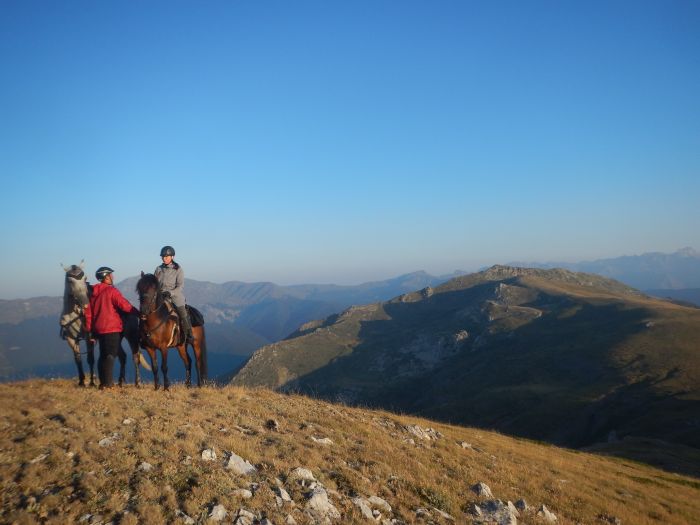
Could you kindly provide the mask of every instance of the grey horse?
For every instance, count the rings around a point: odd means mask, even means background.
[[[91,293],[91,288],[84,273],[84,261],[81,261],[80,265],[62,266],[65,272],[65,280],[63,308],[60,320],[61,336],[67,343],[73,352],[79,376],[79,386],[85,386],[85,377],[80,350],[80,340],[86,340],[87,352],[87,361],[90,368],[90,379],[89,386],[95,386],[94,377],[94,344],[87,339],[84,310],[88,306]],[[132,351],[135,370],[135,383],[138,387],[140,381],[140,363],[148,370],[152,370],[141,354],[139,348],[139,334],[138,317],[133,315],[124,315],[123,320],[124,329],[121,336],[126,338]],[[120,368],[119,385],[123,385],[125,378],[125,369],[126,355],[120,344],[119,353]]]

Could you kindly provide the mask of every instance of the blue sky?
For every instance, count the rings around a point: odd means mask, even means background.
[[[492,2],[369,1],[365,2],[45,2],[3,0],[0,13],[0,299],[62,293],[60,264],[86,260],[90,274],[101,264],[115,268],[118,279],[155,269],[161,245],[173,244],[188,277],[205,280],[355,283],[422,269],[436,274],[514,260],[578,260],[700,246],[700,3],[692,1]]]

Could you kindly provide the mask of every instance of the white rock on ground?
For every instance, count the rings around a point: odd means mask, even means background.
[[[288,477],[289,480],[313,481],[317,481],[316,480],[311,471],[305,468],[297,467],[291,471]]]
[[[208,517],[214,521],[223,521],[227,517],[228,513],[223,505],[220,504],[213,507]]]
[[[553,513],[543,504],[542,504],[537,513],[537,516],[541,518],[548,523],[556,523],[558,520],[557,516]]]
[[[195,520],[180,510],[177,510],[175,514],[178,517],[182,520],[185,525],[195,525]]]
[[[288,525],[297,525],[297,523],[293,516],[290,514],[288,514],[285,519],[285,524]]]
[[[328,446],[330,446],[334,444],[332,440],[331,439],[326,437],[322,438],[317,438],[313,436],[311,436],[311,440],[316,443]]]
[[[240,508],[237,513],[236,517],[233,521],[234,525],[253,525],[257,520],[257,516],[253,513],[244,508]]]
[[[127,418],[123,420],[122,424],[125,425],[130,425],[134,423],[135,421],[131,418]]]
[[[275,487],[274,491],[277,496],[284,502],[290,502],[294,501],[292,499],[286,490],[282,487],[277,486],[279,487]]]
[[[144,461],[140,465],[139,463],[138,469],[142,471],[147,472],[151,471],[153,468],[153,466],[149,463]]]
[[[230,453],[230,455],[225,465],[225,469],[232,470],[235,474],[242,475],[249,475],[254,473],[258,470],[250,463],[234,453]]]
[[[435,507],[433,507],[433,511],[439,515],[444,519],[448,521],[454,522],[455,518],[446,512],[442,511],[442,510]]]
[[[201,454],[201,456],[202,460],[207,461],[214,461],[218,458],[215,451],[212,447],[211,449],[204,449]]]
[[[506,504],[499,500],[489,500],[478,504],[472,504],[469,511],[475,518],[474,523],[495,523],[499,525],[517,525],[517,518],[519,514],[511,502]]]
[[[485,498],[494,498],[490,488],[484,482],[479,482],[471,487],[471,489],[477,496]]]
[[[237,489],[232,492],[233,496],[244,499],[250,499],[253,497],[253,493],[250,490],[246,489]]]
[[[368,498],[368,501],[373,508],[377,508],[382,510],[388,513],[392,512],[392,507],[383,499],[377,496],[372,496]]]
[[[326,525],[332,523],[332,521],[340,518],[340,513],[334,505],[329,501],[327,493],[323,487],[318,486],[309,494],[305,509],[306,513],[317,523]]]
[[[364,498],[360,497],[356,497],[351,500],[354,505],[359,508],[360,511],[363,516],[368,519],[373,520],[374,518],[369,502]]]

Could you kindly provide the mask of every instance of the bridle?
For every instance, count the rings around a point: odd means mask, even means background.
[[[151,334],[157,330],[169,320],[169,316],[165,316],[159,321],[157,325],[148,330],[147,327],[147,322],[148,317],[156,313],[163,308],[167,308],[165,300],[158,305],[157,306],[158,291],[150,288],[153,292],[151,297],[147,304],[148,309],[145,313],[142,305],[140,316],[140,325],[142,334],[147,342],[151,343],[150,338]],[[139,291],[140,302],[142,303],[144,297],[148,293]]]

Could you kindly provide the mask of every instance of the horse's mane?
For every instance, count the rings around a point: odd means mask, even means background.
[[[153,287],[158,287],[158,281],[155,275],[149,273],[142,276],[137,283],[136,288],[136,292],[140,294],[144,294],[145,292]]]

